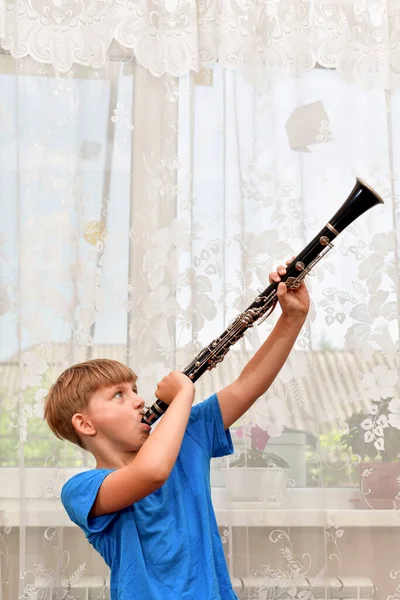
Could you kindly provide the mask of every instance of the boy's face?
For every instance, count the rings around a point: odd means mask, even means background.
[[[126,452],[138,451],[149,436],[151,428],[141,422],[143,414],[144,400],[138,395],[135,383],[130,382],[99,389],[92,397],[89,403],[88,417],[96,430],[96,436],[98,440],[105,439],[112,443],[116,449]]]

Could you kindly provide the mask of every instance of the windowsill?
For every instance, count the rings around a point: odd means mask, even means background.
[[[400,511],[389,510],[321,509],[275,509],[267,507],[257,507],[243,503],[240,507],[236,506],[229,506],[216,508],[216,517],[219,526],[248,527],[274,527],[279,526],[309,528],[330,526],[334,524],[343,527],[391,528],[400,526]],[[17,527],[23,525],[27,527],[45,527],[56,526],[75,527],[66,514],[59,500],[41,499],[31,499],[21,502],[17,499],[0,499],[0,526]]]
[[[292,496],[287,502],[284,508],[264,504],[260,502],[247,502],[233,503],[228,500],[225,488],[212,488],[212,494],[218,525],[223,526],[230,524],[235,527],[274,527],[279,526],[302,527],[322,527],[332,525],[352,527],[400,527],[400,512],[392,509],[384,510],[355,510],[349,503],[349,496],[354,490],[347,490],[347,498],[343,497],[346,490],[333,488],[319,491],[313,488],[298,488],[298,497],[295,488],[289,492]],[[18,527],[22,525],[29,527],[40,527],[59,526],[74,527],[64,510],[59,499],[59,491],[64,481],[81,470],[75,469],[29,468],[22,471],[17,468],[0,468],[1,487],[0,492],[0,526]],[[303,502],[299,502],[299,497],[303,495]]]

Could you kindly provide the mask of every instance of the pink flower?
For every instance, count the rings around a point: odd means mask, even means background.
[[[250,431],[251,445],[251,449],[256,449],[262,452],[264,449],[270,437],[267,431],[263,430],[257,425],[252,427]]]

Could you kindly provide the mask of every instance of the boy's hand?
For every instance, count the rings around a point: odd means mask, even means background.
[[[193,383],[187,376],[180,372],[176,371],[172,371],[159,382],[155,393],[156,397],[167,404],[171,403],[173,399],[177,396],[179,392],[184,391],[191,396],[192,402],[195,394],[195,388]]]
[[[269,274],[270,282],[280,282],[278,286],[277,293],[278,299],[281,306],[282,312],[286,316],[290,315],[295,316],[303,316],[307,315],[309,309],[310,303],[309,295],[304,281],[297,289],[288,289],[284,283],[282,283],[280,278],[286,274],[286,270],[285,266],[281,265],[277,267],[277,271]],[[289,265],[295,257],[290,260],[286,261],[286,265]]]

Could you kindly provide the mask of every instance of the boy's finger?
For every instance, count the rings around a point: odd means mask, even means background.
[[[279,265],[277,269],[278,274],[281,276],[285,275],[286,274],[286,270],[285,266],[281,265]]]
[[[286,283],[280,282],[277,288],[277,294],[279,299],[281,299],[287,292],[287,288],[285,284]]]
[[[276,282],[280,282],[282,280],[277,272],[271,272],[269,275],[269,279],[270,283]]]

